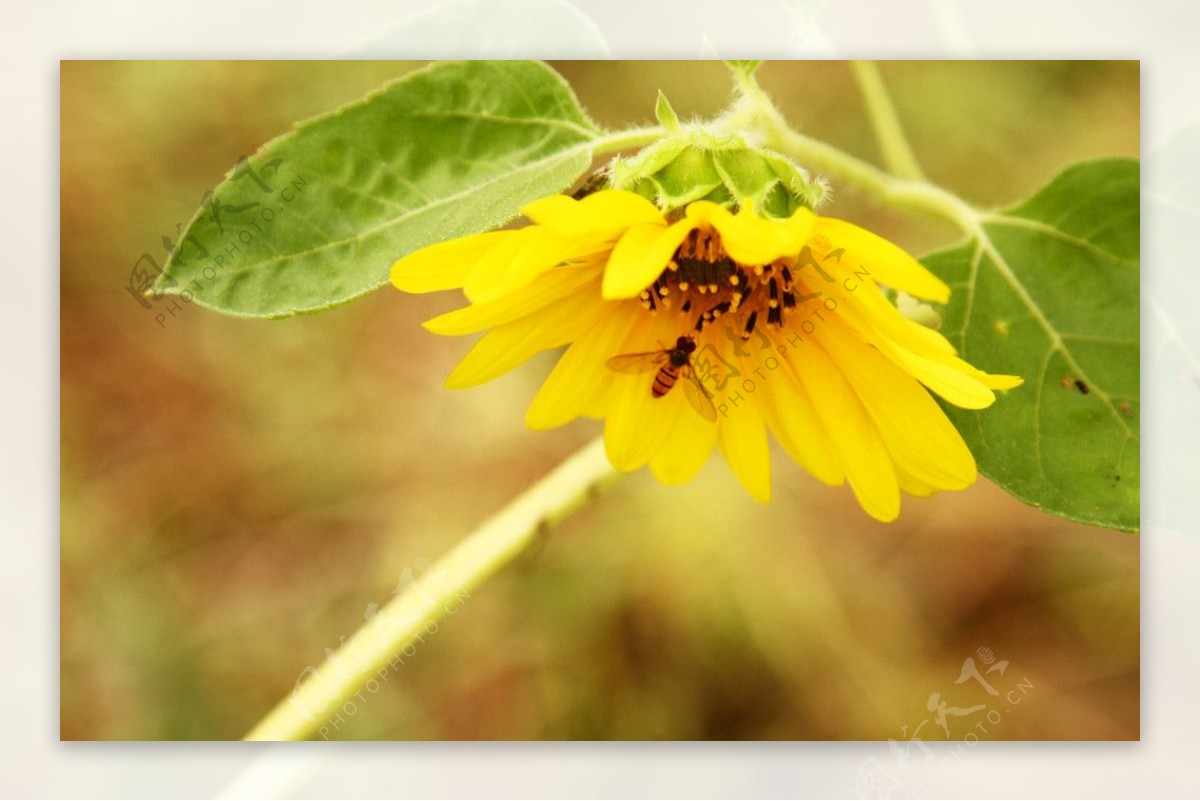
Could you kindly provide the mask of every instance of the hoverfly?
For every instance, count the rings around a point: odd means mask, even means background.
[[[608,360],[607,365],[612,370],[625,373],[639,373],[657,370],[651,389],[652,397],[659,398],[665,396],[675,385],[680,377],[684,378],[684,393],[690,403],[700,415],[711,422],[716,422],[716,412],[711,395],[698,378],[691,363],[691,355],[696,349],[695,339],[691,336],[680,336],[673,347],[647,352],[617,355]]]

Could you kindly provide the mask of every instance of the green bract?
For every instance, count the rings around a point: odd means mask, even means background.
[[[613,188],[633,191],[653,201],[666,213],[698,200],[707,200],[729,207],[737,207],[749,198],[760,215],[789,218],[798,207],[815,208],[824,196],[825,186],[780,154],[751,145],[740,135],[722,135],[700,128],[684,129],[664,96],[660,93],[655,112],[669,135],[630,158],[614,160],[611,169],[611,184]]]

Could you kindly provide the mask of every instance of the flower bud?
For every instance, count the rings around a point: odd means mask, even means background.
[[[749,199],[761,215],[787,219],[800,207],[815,209],[825,194],[825,185],[779,154],[749,144],[739,135],[719,136],[702,129],[685,129],[664,97],[660,96],[656,112],[668,133],[666,137],[629,158],[614,160],[609,172],[611,188],[632,191],[652,201],[666,214],[703,198],[734,210]]]

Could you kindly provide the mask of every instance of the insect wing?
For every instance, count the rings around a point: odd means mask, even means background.
[[[668,351],[659,351],[624,354],[612,357],[607,361],[607,366],[614,371],[625,373],[639,373],[655,371],[668,360]]]
[[[691,405],[702,417],[711,422],[716,422],[717,418],[715,407],[711,395],[690,367],[687,370],[687,379],[684,383],[684,393]]]

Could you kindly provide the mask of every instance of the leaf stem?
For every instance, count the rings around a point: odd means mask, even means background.
[[[537,538],[592,499],[619,474],[609,464],[600,437],[582,448],[473,532],[383,607],[318,668],[307,668],[294,690],[246,735],[246,740],[298,740],[307,738],[340,712],[371,680],[386,676],[400,652],[442,618],[457,610],[469,593],[531,545]]]
[[[647,127],[611,132],[599,137],[592,142],[593,153],[598,156],[644,146],[650,144],[667,135],[667,130],[661,126],[649,126]]]
[[[803,168],[837,177],[856,185],[888,204],[935,215],[951,221],[970,237],[981,234],[981,213],[956,195],[921,178],[909,178],[892,174],[830,145],[802,134],[791,128],[778,109],[753,77],[738,74],[737,79],[743,103],[729,120],[734,124],[755,127],[763,133],[765,145],[797,161]]]
[[[770,130],[770,142],[773,147],[798,161],[806,168],[834,175],[854,184],[876,196],[885,203],[940,216],[954,223],[968,235],[979,235],[980,212],[954,194],[923,180],[910,180],[896,177],[829,145],[793,131],[785,125]]]
[[[885,165],[890,172],[902,179],[922,180],[924,176],[901,126],[897,113],[875,63],[871,61],[853,61],[851,66],[864,98],[874,133],[879,143]]]

